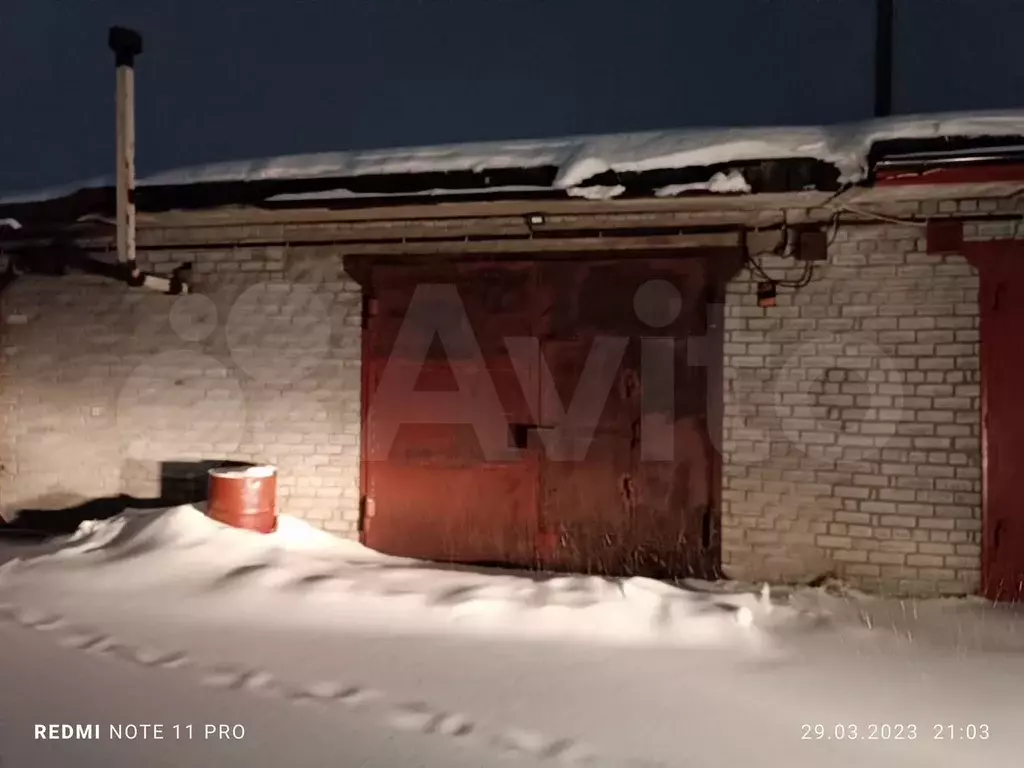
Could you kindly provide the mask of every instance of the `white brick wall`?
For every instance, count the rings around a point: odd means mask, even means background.
[[[979,581],[981,484],[977,275],[962,257],[928,256],[920,228],[884,225],[843,228],[831,244],[828,263],[817,266],[814,282],[796,291],[780,288],[777,309],[759,309],[755,298],[757,277],[746,270],[730,285],[727,298],[723,542],[727,571],[739,577],[800,579],[832,572],[866,588],[901,593],[967,593],[976,590]],[[791,260],[767,258],[761,264],[772,278],[797,279],[802,269]]]
[[[723,507],[723,557],[729,573],[742,578],[801,579],[831,572],[868,589],[917,594],[974,592],[980,569],[981,488],[977,276],[962,257],[928,255],[921,228],[881,224],[841,228],[810,285],[797,291],[781,288],[776,309],[756,307],[756,276],[746,270],[729,287],[727,303]],[[178,299],[130,289],[96,278],[20,277],[3,296],[3,356],[0,380],[0,511],[46,505],[55,508],[122,492],[145,497],[159,493],[159,463],[212,457],[274,462],[281,468],[282,508],[346,535],[355,535],[358,516],[360,401],[360,294],[332,248],[243,248],[215,253],[158,252],[145,255],[146,264],[161,272],[189,259],[195,261],[200,296]],[[916,206],[917,214],[1013,213],[1017,204],[1004,201],[935,201]],[[1022,236],[1016,222],[980,222],[964,226],[969,240]],[[766,258],[761,264],[772,277],[795,280],[802,270],[791,260]]]
[[[89,276],[22,276],[4,291],[3,364],[0,384],[0,509],[7,516],[20,509],[61,508],[122,493],[143,498],[158,498],[166,463],[224,459],[275,463],[279,467],[280,509],[345,535],[357,536],[359,499],[361,303],[360,287],[343,272],[339,255],[322,250],[240,249],[223,252],[142,254],[140,262],[158,272],[192,259],[197,275],[197,295],[171,297]]]

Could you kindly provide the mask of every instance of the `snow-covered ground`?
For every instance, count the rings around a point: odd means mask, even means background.
[[[972,600],[900,603],[836,591],[693,583],[681,589],[643,579],[613,580],[444,568],[380,555],[285,517],[278,533],[266,536],[221,527],[192,507],[134,513],[85,526],[70,539],[41,546],[4,544],[0,585],[0,767],[47,766],[398,766],[569,765],[725,768],[739,766],[1019,766],[1024,739],[1017,724],[1024,662],[1024,621],[1018,612]],[[38,725],[98,724],[101,739],[49,742],[34,738]],[[111,741],[109,728],[131,724],[163,724],[163,740]],[[204,739],[206,724],[244,727],[242,739]]]

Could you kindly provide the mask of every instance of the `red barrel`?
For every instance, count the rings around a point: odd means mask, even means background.
[[[277,528],[276,496],[277,492],[277,472],[274,466],[253,466],[240,468],[216,468],[209,470],[207,515],[217,521],[234,527],[262,533],[273,533]]]

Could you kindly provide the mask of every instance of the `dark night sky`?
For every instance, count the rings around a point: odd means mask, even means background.
[[[113,62],[106,45],[106,29],[114,23],[137,26],[147,45],[138,67],[138,159],[140,172],[217,160],[340,149],[697,126],[834,122],[869,117],[872,103],[873,0],[0,0],[0,191],[31,189],[109,173],[113,165]],[[902,112],[1024,107],[1024,58],[1018,53],[1024,15],[1022,0],[898,0],[895,107]]]

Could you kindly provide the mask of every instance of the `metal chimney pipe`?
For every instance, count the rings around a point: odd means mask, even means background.
[[[874,116],[878,118],[889,117],[892,113],[894,27],[894,0],[876,0],[875,78],[875,101]]]
[[[134,60],[142,51],[142,39],[140,34],[133,30],[116,26],[109,29],[108,44],[115,54],[116,78],[116,196],[117,248],[119,262],[128,268],[131,281],[137,281],[141,276],[136,264],[135,185],[135,169]]]

